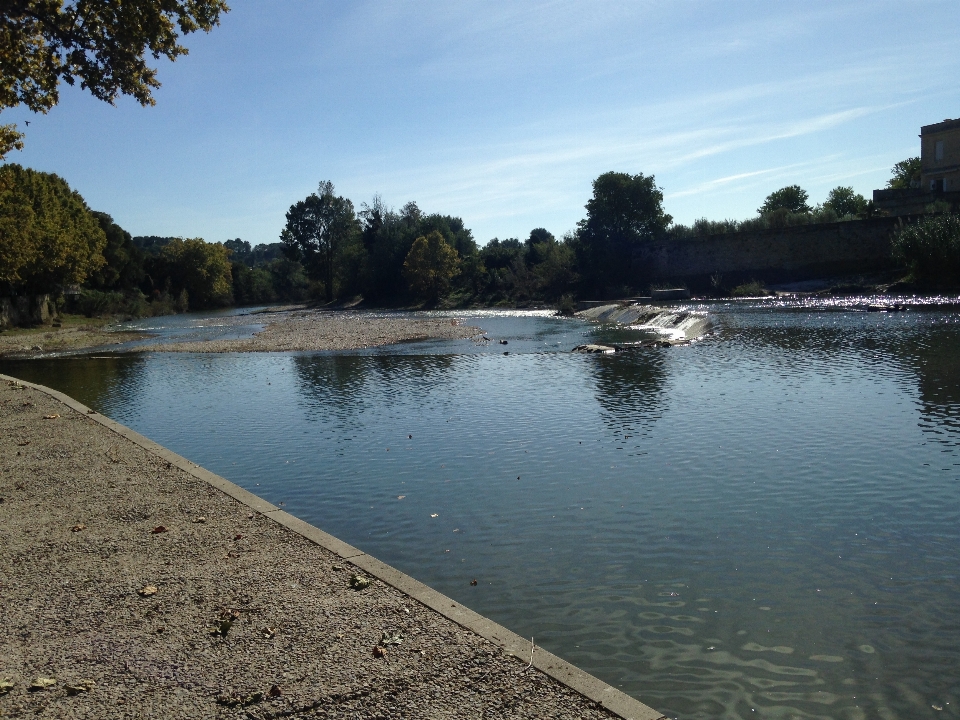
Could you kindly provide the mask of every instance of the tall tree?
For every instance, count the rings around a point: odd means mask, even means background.
[[[154,105],[152,90],[160,86],[155,69],[148,66],[145,57],[148,53],[157,59],[162,56],[172,61],[189,51],[178,42],[180,36],[200,30],[208,32],[219,23],[220,14],[230,11],[225,0],[22,0],[4,0],[0,5],[0,111],[23,104],[33,112],[47,113],[59,101],[58,87],[61,80],[72,86],[78,79],[82,87],[97,98],[112,104],[119,94],[131,95],[142,105]],[[12,149],[22,148],[23,136],[13,124],[0,125],[0,160]]]
[[[403,273],[412,290],[419,296],[430,301],[435,301],[449,288],[450,282],[459,272],[459,259],[456,250],[447,243],[440,231],[434,230],[427,235],[417,238],[413,244],[404,263]]]
[[[758,210],[758,214],[765,215],[782,209],[794,214],[809,213],[812,209],[808,203],[809,197],[807,192],[797,185],[790,185],[775,191],[768,195],[764,203]]]
[[[602,293],[604,289],[622,285],[632,286],[636,284],[638,270],[633,267],[634,252],[664,234],[673,218],[662,209],[663,193],[656,185],[654,176],[634,175],[609,171],[593,181],[593,196],[586,205],[587,217],[578,224],[576,243],[577,258],[582,270],[582,279],[588,290]]]
[[[326,300],[333,301],[335,290],[334,284],[335,266],[338,252],[359,230],[353,204],[349,199],[335,195],[333,182],[324,181],[319,184],[318,191],[292,206],[286,214],[287,223],[280,237],[289,258],[301,261],[311,279],[323,282]]]
[[[97,219],[87,206],[82,197],[57,175],[29,170],[15,164],[0,166],[0,294],[15,293],[47,293],[57,291],[64,285],[80,283],[105,264],[103,253],[107,238]]]

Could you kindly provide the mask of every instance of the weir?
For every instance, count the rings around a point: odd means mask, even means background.
[[[692,341],[704,336],[713,329],[713,321],[707,312],[679,307],[661,307],[636,303],[612,303],[589,308],[576,313],[576,317],[601,323],[614,323],[638,330],[653,331],[668,337],[672,341]]]

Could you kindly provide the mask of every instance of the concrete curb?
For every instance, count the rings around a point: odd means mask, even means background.
[[[532,656],[532,666],[626,720],[666,720],[662,714],[543,649],[409,576],[271,504],[258,496],[184,458],[127,427],[90,409],[67,395],[48,387],[0,374],[0,380],[14,382],[45,393],[173,465],[216,488],[248,507],[355,565],[371,576],[391,586],[464,628],[477,634],[511,654],[525,660]]]

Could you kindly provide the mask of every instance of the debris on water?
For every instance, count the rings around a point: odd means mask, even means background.
[[[361,590],[365,589],[371,585],[372,581],[371,579],[362,575],[355,573],[350,577],[350,586],[357,590]]]
[[[434,518],[438,517],[438,513],[433,513],[429,516],[432,518]]]
[[[404,495],[400,495],[396,497],[398,498],[396,499],[400,500],[404,499],[406,496]]]
[[[499,339],[499,344],[503,345],[507,345],[509,341],[502,339],[500,341]]]
[[[408,439],[412,439],[412,434],[408,434]]]
[[[596,344],[582,344],[573,348],[572,352],[576,353],[591,354],[612,354],[616,352],[615,347]]]
[[[478,585],[478,581],[476,579],[472,579],[470,583],[471,586],[476,586]]]

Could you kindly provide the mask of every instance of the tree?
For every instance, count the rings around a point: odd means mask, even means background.
[[[662,209],[663,193],[656,185],[654,176],[632,175],[609,171],[593,181],[593,197],[586,203],[587,217],[578,224],[575,247],[584,282],[592,292],[623,285],[633,285],[636,281],[636,273],[633,267],[634,253],[645,245],[664,235],[673,218]]]
[[[301,260],[310,279],[323,282],[327,301],[333,301],[335,290],[334,286],[335,264],[338,252],[359,230],[352,202],[346,198],[335,196],[332,182],[324,181],[319,184],[318,192],[291,206],[286,215],[287,222],[280,238],[290,259]]]
[[[0,166],[0,293],[47,293],[56,291],[65,285],[82,283],[90,274],[104,265],[103,251],[107,238],[97,219],[87,206],[82,197],[57,175],[29,170],[15,164]]]
[[[886,182],[889,189],[902,189],[919,188],[921,180],[921,161],[920,157],[911,157],[895,164],[892,169],[892,178]]]
[[[103,250],[105,264],[90,275],[86,284],[98,290],[116,290],[133,291],[144,278],[144,253],[132,243],[131,234],[115,223],[110,215],[95,210],[93,213],[106,237],[106,244]]]
[[[809,197],[807,192],[797,185],[791,185],[775,191],[768,195],[764,203],[758,210],[759,215],[767,215],[779,210],[784,210],[796,214],[803,214],[811,212],[812,208],[808,204]]]
[[[833,210],[840,219],[848,215],[856,215],[866,210],[867,202],[863,195],[855,193],[852,187],[848,187],[838,186],[830,191],[823,206]]]
[[[180,32],[184,35],[200,30],[208,32],[219,23],[220,15],[230,10],[223,0],[68,0],[5,0],[0,7],[0,111],[23,104],[33,112],[47,113],[59,101],[58,87],[61,80],[72,86],[77,81],[96,98],[112,104],[119,94],[131,95],[142,105],[154,105],[152,90],[160,87],[155,69],[148,66],[145,59],[147,52],[157,60],[162,56],[172,61],[189,51],[178,43]],[[22,149],[22,136],[12,124],[0,126],[0,160],[12,149]]]
[[[449,289],[450,282],[459,272],[459,260],[456,250],[447,243],[439,231],[434,230],[427,235],[418,237],[414,242],[405,260],[403,269],[404,275],[412,291],[423,298],[433,302]]]
[[[182,297],[185,290],[190,309],[204,309],[232,304],[232,270],[227,248],[218,243],[207,243],[202,238],[186,239],[178,238],[163,247],[153,264],[155,274],[164,278],[172,295]]]

